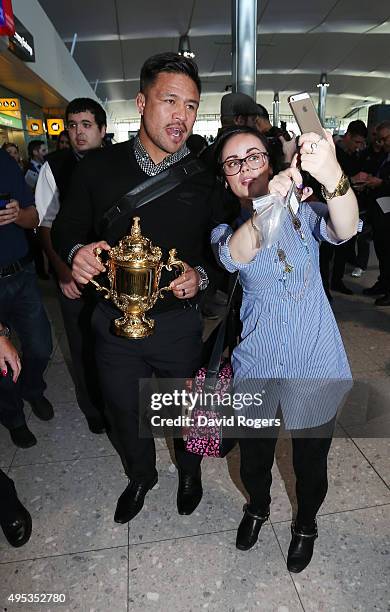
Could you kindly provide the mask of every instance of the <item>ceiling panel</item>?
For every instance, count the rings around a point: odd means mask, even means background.
[[[334,5],[334,0],[314,0],[310,2],[307,0],[295,0],[291,2],[287,0],[270,0],[261,15],[261,10],[262,2],[259,3],[259,9],[261,17],[259,24],[259,31],[266,33],[279,32],[282,30],[284,33],[295,32],[304,34],[317,26],[326,16]]]
[[[40,0],[42,6],[65,41],[71,41],[74,32],[79,33],[74,58],[92,85],[99,78],[97,93],[102,100],[133,100],[138,90],[139,71],[146,58],[155,53],[177,50],[180,35],[189,28],[190,40],[203,82],[203,94],[209,109],[214,93],[218,111],[219,98],[226,86],[231,84],[231,2],[223,0],[156,0],[140,3],[123,0]],[[261,0],[258,4],[258,34],[257,57],[259,95],[271,95],[273,91],[288,92],[307,90],[315,92],[320,72],[327,72],[330,84],[329,92],[349,100],[370,98],[380,100],[390,97],[388,82],[385,77],[390,74],[390,11],[389,0],[311,0]],[[126,107],[134,110],[134,105],[129,102],[114,105],[122,111]]]
[[[79,38],[89,37],[95,37],[97,33],[104,37],[117,37],[117,31],[115,5],[114,0],[106,0],[102,1],[92,0],[38,0],[59,33],[61,37],[65,39],[72,38],[76,31]]]
[[[359,1],[357,0],[342,0],[341,2],[337,2],[326,20],[326,26],[333,31],[337,31],[363,33],[389,19],[390,9],[388,1],[380,0]]]
[[[135,78],[139,79],[140,70],[145,60],[149,57],[157,53],[169,51],[177,52],[178,46],[178,40],[174,38],[150,38],[146,39],[126,40],[121,41],[123,54],[125,78]]]
[[[106,41],[104,42],[81,42],[77,44],[74,53],[74,58],[77,63],[85,75],[88,81],[112,79],[122,79],[123,77],[121,49],[119,41]]]
[[[151,33],[158,38],[164,36],[178,36],[186,32],[191,13],[192,4],[192,0],[180,0],[180,6],[176,0],[165,0],[162,4],[160,0],[149,0],[143,3],[137,3],[127,0],[116,0],[117,4],[119,25],[121,35],[125,35],[139,38],[144,36],[150,38]]]
[[[197,0],[195,4],[194,12],[190,30],[190,35],[230,35],[231,31],[231,2],[224,0]]]
[[[352,68],[359,69],[363,72],[368,72],[376,70],[381,70],[386,71],[390,74],[390,36],[385,34],[374,36],[363,35],[358,38],[353,48],[338,64],[338,69],[350,69]]]
[[[258,67],[290,70],[295,68],[300,63],[302,58],[308,53],[315,42],[311,36],[301,36],[294,34],[282,34],[280,35],[268,35],[260,36],[258,40],[258,54],[257,63]]]

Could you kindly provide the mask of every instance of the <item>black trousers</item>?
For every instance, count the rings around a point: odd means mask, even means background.
[[[22,371],[17,383],[13,383],[9,367],[9,374],[4,378],[0,377],[0,422],[5,425],[9,430],[25,424],[22,398],[27,400],[36,399],[42,396],[46,388],[44,375],[52,350],[52,340],[50,324],[43,305],[33,263],[28,263],[21,271],[0,279],[0,321],[10,326],[16,333],[20,341],[22,352]]]
[[[315,429],[310,430],[310,437],[302,437],[302,431],[292,432],[293,466],[296,479],[296,492],[298,507],[296,521],[301,524],[311,524],[324,500],[328,489],[327,468],[327,459],[332,440],[333,420],[328,426],[328,437],[312,437]],[[249,495],[251,509],[261,514],[265,513],[271,501],[270,492],[272,481],[272,468],[274,461],[277,432],[276,430],[268,436],[261,438],[247,438],[239,440],[241,459],[241,465],[240,472],[242,481]],[[318,430],[324,435],[324,425]]]
[[[17,495],[15,487],[13,481],[6,475],[4,471],[0,469],[0,524],[5,523],[11,521],[18,506],[17,501]]]
[[[378,279],[381,285],[383,285],[384,293],[390,293],[390,213],[383,213],[379,205],[375,202],[373,206],[373,239],[375,251],[379,262],[379,268],[380,274]]]
[[[66,334],[70,350],[73,368],[73,377],[78,405],[86,418],[103,419],[103,401],[97,371],[95,356],[95,342],[91,327],[91,320],[96,301],[87,295],[77,299],[68,299],[58,287],[58,296],[62,313]]]
[[[166,312],[153,316],[155,323],[154,333],[149,338],[134,340],[115,336],[110,330],[112,319],[118,317],[118,313],[109,306],[99,304],[94,312],[92,322],[96,340],[96,360],[105,402],[105,415],[108,422],[110,439],[120,456],[126,473],[129,478],[141,482],[148,482],[156,476],[156,461],[155,446],[153,437],[139,437],[140,404],[139,391],[139,379],[149,379],[154,374],[159,378],[187,378],[193,375],[200,365],[202,344],[202,326],[199,312],[196,307]],[[176,459],[179,467],[189,473],[196,474],[202,458],[186,451],[182,440],[175,439],[174,443]]]
[[[321,243],[320,250],[320,268],[324,289],[329,290],[329,278],[330,280],[330,285],[336,285],[343,281],[347,261],[353,261],[356,257],[353,251],[354,247],[354,239],[352,239],[343,244],[335,246],[325,241]],[[333,259],[333,265],[332,270],[330,273],[332,261]]]

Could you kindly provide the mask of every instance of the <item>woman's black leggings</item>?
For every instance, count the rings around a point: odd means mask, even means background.
[[[332,439],[333,421],[326,437],[311,437],[315,430],[311,430],[310,437],[303,437],[303,431],[292,433],[293,465],[296,478],[296,493],[298,505],[297,522],[302,525],[311,524],[324,500],[328,489],[327,468],[327,459]],[[274,436],[259,438],[248,437],[239,441],[241,456],[241,479],[250,497],[250,508],[260,514],[265,513],[271,501],[270,492],[272,477],[271,472],[274,460],[277,437],[277,431]]]

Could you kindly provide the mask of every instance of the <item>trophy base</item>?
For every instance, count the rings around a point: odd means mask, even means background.
[[[147,319],[144,314],[136,315],[137,314],[130,315],[132,314],[114,320],[114,329],[115,335],[132,339],[140,339],[148,337],[153,333],[155,322],[151,319]]]

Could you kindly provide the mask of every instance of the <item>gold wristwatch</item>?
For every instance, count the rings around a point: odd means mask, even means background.
[[[333,192],[329,192],[322,184],[321,189],[321,193],[325,200],[329,200],[339,196],[342,196],[346,194],[350,187],[350,183],[348,178],[343,171],[340,179],[337,184],[336,188]]]
[[[0,337],[3,337],[10,338],[10,329],[6,326],[4,324],[0,330]]]

